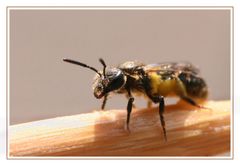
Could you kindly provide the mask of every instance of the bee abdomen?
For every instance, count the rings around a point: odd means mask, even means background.
[[[201,98],[207,98],[208,94],[208,90],[207,86],[205,82],[202,78],[197,76],[190,73],[182,73],[178,76],[184,85],[186,89],[187,94],[192,97]]]

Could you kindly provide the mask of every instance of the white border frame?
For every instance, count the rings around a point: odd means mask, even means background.
[[[233,111],[234,105],[234,96],[233,91],[234,87],[233,72],[234,67],[233,56],[234,40],[233,36],[234,32],[234,7],[232,6],[188,6],[184,7],[180,6],[172,6],[174,7],[167,6],[163,6],[159,7],[153,6],[140,7],[136,6],[119,6],[115,7],[111,6],[104,7],[100,6],[92,6],[94,7],[86,6],[77,7],[73,6],[68,6],[64,7],[60,6],[29,6],[25,7],[19,6],[7,6],[6,11],[7,22],[6,25],[7,37],[6,35],[7,47],[6,51],[7,57],[6,56],[7,66],[7,108],[6,137],[7,144],[6,151],[7,159],[98,159],[96,160],[103,159],[152,159],[176,159],[180,160],[187,159],[233,159],[233,154],[234,148],[233,150],[234,137],[233,132],[234,128],[233,123],[234,125],[233,119],[234,109]],[[231,92],[230,93],[231,105],[230,122],[231,130],[230,137],[231,135],[230,144],[230,156],[220,156],[196,157],[198,156],[190,157],[189,156],[173,157],[160,156],[146,157],[142,156],[136,157],[123,156],[115,157],[107,157],[103,156],[99,157],[83,157],[79,156],[75,157],[76,156],[60,157],[11,157],[9,153],[9,143],[8,130],[10,125],[9,121],[10,105],[10,60],[9,61],[10,53],[10,33],[9,29],[10,25],[10,10],[230,10],[230,58],[231,64],[230,68],[231,72],[230,81],[230,88]]]

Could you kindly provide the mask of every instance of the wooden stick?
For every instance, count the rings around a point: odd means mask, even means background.
[[[216,102],[210,101],[204,106],[212,109],[197,109],[183,102],[174,105],[166,106],[165,117],[168,141],[164,142],[163,134],[159,118],[158,109],[156,108],[138,110],[134,109],[131,117],[130,126],[130,133],[124,128],[126,119],[126,110],[95,111],[91,113],[56,118],[32,122],[10,126],[9,131],[9,142],[10,146],[9,150],[10,156],[86,156],[215,156],[217,155],[230,156],[230,101],[220,101]]]

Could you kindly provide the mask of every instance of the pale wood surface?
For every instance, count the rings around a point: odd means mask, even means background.
[[[126,110],[120,110],[96,111],[89,113],[44,120],[15,125],[9,127],[9,152],[10,156],[98,156],[230,156],[230,123],[231,105],[230,101],[217,101],[219,102],[208,101],[204,106],[212,109],[197,109],[181,102],[176,105],[166,106],[165,117],[168,141],[164,141],[157,108],[136,110],[138,109],[134,109],[132,115],[130,125],[131,132],[129,133],[124,129],[126,116]]]

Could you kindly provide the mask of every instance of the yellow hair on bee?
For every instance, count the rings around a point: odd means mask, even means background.
[[[152,91],[150,92],[153,94],[165,96],[172,95],[172,93],[176,91],[177,89],[177,83],[176,79],[171,79],[163,80],[161,76],[161,75],[158,74],[153,72],[149,74],[150,82],[152,83],[150,83]]]

